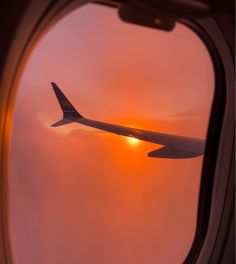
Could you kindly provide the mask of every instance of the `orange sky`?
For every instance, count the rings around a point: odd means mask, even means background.
[[[48,32],[34,50],[22,77],[16,102],[9,166],[10,170],[10,222],[12,242],[15,263],[33,264],[50,263],[89,263],[106,264],[181,263],[186,255],[194,235],[198,194],[202,157],[185,160],[153,159],[147,157],[147,153],[160,146],[153,144],[140,142],[132,144],[124,137],[114,135],[79,125],[70,125],[54,129],[49,125],[60,119],[62,114],[50,85],[50,81],[55,81],[82,115],[94,119],[151,130],[175,134],[205,138],[214,85],[212,64],[205,48],[196,35],[184,26],[178,24],[173,32],[166,32],[125,24],[119,20],[115,11],[109,8],[93,5],[89,5],[73,12],[64,18]]]

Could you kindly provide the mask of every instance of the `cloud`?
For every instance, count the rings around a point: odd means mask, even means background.
[[[75,124],[55,129],[49,125],[61,118],[61,112],[49,84],[52,79],[57,82],[72,101],[85,116],[114,123],[174,134],[202,136],[206,128],[209,109],[210,91],[202,101],[206,86],[200,85],[207,80],[201,77],[212,71],[207,68],[210,60],[197,36],[180,24],[176,27],[177,33],[192,35],[189,42],[176,38],[170,34],[120,23],[115,12],[107,8],[93,5],[73,12],[52,29],[36,48],[26,68],[19,88],[14,117],[14,123],[9,162],[10,223],[13,253],[16,263],[32,264],[73,263],[127,264],[150,263],[174,263],[182,261],[192,242],[195,227],[202,158],[182,160],[149,159],[146,154],[157,147],[153,144],[140,143],[138,147],[131,147],[123,137],[88,129]],[[194,119],[199,115],[187,110],[193,106],[197,109],[206,109],[204,121]]]

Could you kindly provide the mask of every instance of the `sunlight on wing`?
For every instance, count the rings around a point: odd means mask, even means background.
[[[128,142],[132,145],[137,145],[139,142],[140,141],[136,138],[131,137],[127,137]]]

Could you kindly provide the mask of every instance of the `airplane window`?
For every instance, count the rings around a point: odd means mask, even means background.
[[[183,262],[191,246],[195,233],[199,188],[205,140],[214,89],[214,79],[212,62],[205,46],[195,33],[179,22],[171,32],[162,31],[125,23],[120,20],[115,9],[94,4],[90,4],[73,11],[57,23],[37,44],[24,70],[18,90],[14,113],[14,121],[9,158],[9,172],[10,234],[15,264],[46,263],[103,263],[124,264],[163,263],[174,264]]]

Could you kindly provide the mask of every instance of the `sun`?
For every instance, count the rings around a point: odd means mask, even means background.
[[[133,145],[137,145],[139,142],[140,141],[136,138],[131,137],[127,137],[128,142]]]

